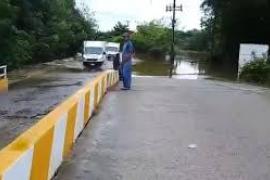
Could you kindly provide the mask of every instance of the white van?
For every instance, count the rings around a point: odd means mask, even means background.
[[[102,66],[106,59],[106,42],[102,41],[84,41],[83,56],[83,65],[86,66]]]
[[[116,57],[116,55],[120,53],[120,45],[119,43],[109,42],[106,44],[106,48],[107,58],[110,62],[111,61]]]

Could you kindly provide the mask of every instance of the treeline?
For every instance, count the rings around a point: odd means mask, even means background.
[[[200,51],[200,52],[203,51],[208,52],[210,47],[209,39],[209,35],[207,31],[194,29],[195,30],[183,31],[176,31],[176,35],[175,33],[176,39],[176,44],[178,48],[183,50]]]
[[[205,15],[202,21],[202,24],[206,32],[208,32],[210,39],[209,39],[212,55],[216,59],[237,62],[238,58],[239,48],[240,43],[251,43],[266,44],[270,44],[270,1],[268,0],[204,0],[201,7],[204,11]]]
[[[117,22],[113,28],[112,29],[112,30],[105,32],[98,32],[97,35],[97,39],[99,40],[111,42],[117,42],[122,43],[123,41],[123,37],[122,39],[123,34],[127,32],[131,32],[129,26],[129,24],[127,23]]]
[[[153,55],[161,55],[168,54],[170,51],[172,39],[172,29],[165,25],[161,21],[155,20],[148,23],[141,24],[137,28],[137,32],[133,36],[133,40],[138,50],[143,52],[147,52]],[[176,30],[175,35],[175,46],[176,50],[181,50],[202,51],[208,51],[208,37],[206,32],[202,30],[198,30],[197,29],[186,31]]]
[[[132,33],[132,39],[135,46],[137,52],[144,53],[156,56],[164,55],[169,53],[171,45],[172,34],[172,30],[161,22],[160,20],[152,20],[154,21],[144,23],[137,26],[137,31]],[[188,31],[176,31],[176,49],[198,51],[206,51],[209,49],[208,42],[208,35],[206,31],[196,30],[192,30]],[[130,31],[129,26],[130,25],[118,22],[112,30],[107,32],[100,32],[98,38],[102,40],[117,42],[123,42],[122,35],[125,32]]]
[[[21,65],[35,63],[49,60],[55,58],[60,58],[73,55],[80,47],[83,40],[93,38],[95,35],[95,23],[87,14],[83,14],[75,8],[75,0],[0,0],[0,64],[7,64],[13,68],[20,67]]]
[[[170,41],[171,37],[170,30],[159,22],[157,21],[150,21],[152,22],[142,24],[138,26],[137,27],[137,31],[132,37],[137,51],[150,54],[156,56],[158,56],[169,52],[170,46]]]

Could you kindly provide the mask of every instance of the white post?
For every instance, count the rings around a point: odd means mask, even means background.
[[[0,69],[3,69],[3,74],[0,74],[0,77],[3,78],[7,78],[7,66],[6,65],[4,66],[0,66]]]

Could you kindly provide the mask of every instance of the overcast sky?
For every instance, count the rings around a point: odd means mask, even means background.
[[[155,19],[166,18],[164,19],[170,20],[171,14],[165,11],[166,4],[170,4],[173,0],[77,0],[77,4],[80,6],[88,6],[89,10],[95,14],[95,18],[100,30],[104,31],[111,30],[118,20],[119,21],[124,22],[129,21],[131,29],[135,29],[137,24],[139,24],[145,21],[149,21]],[[183,4],[183,12],[177,13],[178,24],[178,29],[182,29],[187,30],[196,28],[200,28],[200,20],[201,16],[200,5],[202,0],[177,0],[177,4]]]

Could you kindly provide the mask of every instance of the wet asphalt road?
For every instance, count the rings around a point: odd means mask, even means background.
[[[209,80],[172,80],[165,78],[136,78],[133,89],[127,92],[116,90],[109,93],[105,98],[99,114],[92,119],[90,123],[77,142],[71,159],[66,161],[57,175],[56,180],[181,180],[270,180],[270,120],[270,90],[265,88],[233,83]],[[195,148],[189,148],[189,144],[196,144]]]
[[[103,67],[103,69],[88,71],[83,70],[81,63],[72,59],[66,59],[52,62],[47,64],[35,66],[31,68],[28,67],[26,70],[22,70],[11,73],[9,78],[11,83],[8,93],[0,95],[0,148],[4,147],[22,132],[30,127],[50,111],[58,104],[64,101],[67,97],[71,95],[80,88],[87,82],[88,82],[103,70],[111,67],[109,63]]]

